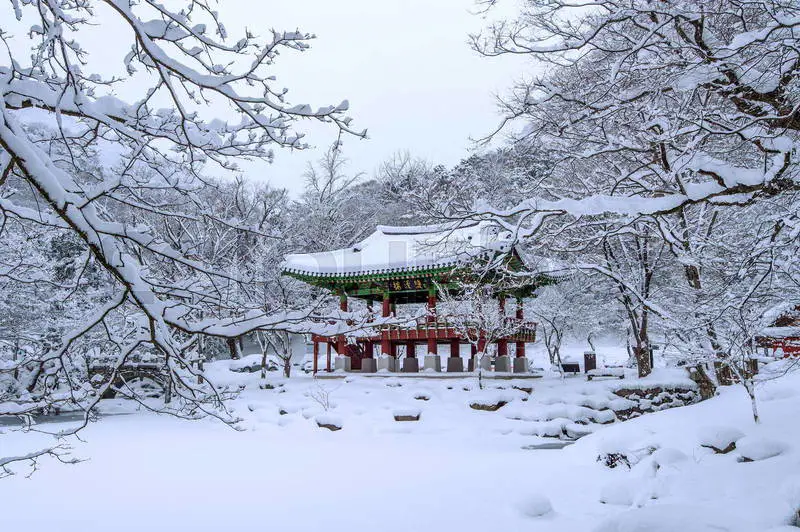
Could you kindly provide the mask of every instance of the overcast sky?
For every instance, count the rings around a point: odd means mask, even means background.
[[[314,107],[349,99],[355,128],[368,128],[369,140],[347,138],[343,148],[353,170],[372,174],[379,164],[396,152],[405,150],[436,163],[453,164],[466,155],[471,147],[470,137],[481,137],[499,122],[494,95],[505,90],[527,65],[517,57],[483,58],[471,50],[467,43],[469,33],[480,30],[487,21],[469,12],[475,8],[474,0],[301,0],[282,1],[225,0],[222,17],[228,27],[245,25],[257,34],[266,35],[270,28],[307,31],[318,35],[311,49],[301,54],[286,53],[278,60],[275,71],[281,85],[288,87],[291,104],[308,103]],[[278,150],[274,164],[245,167],[250,177],[264,179],[297,192],[303,187],[302,174],[309,161],[318,158],[336,137],[334,129],[309,125],[304,127],[309,133],[307,141],[316,147],[306,152]]]

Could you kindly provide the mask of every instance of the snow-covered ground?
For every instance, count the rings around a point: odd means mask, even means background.
[[[272,377],[273,389],[260,389],[258,374],[232,373],[223,362],[211,365],[218,381],[248,385],[234,405],[244,430],[236,431],[211,420],[192,422],[140,412],[108,417],[86,429],[76,451],[89,460],[73,467],[45,461],[31,479],[20,475],[0,481],[0,530],[46,531],[160,530],[403,531],[523,531],[681,532],[718,531],[761,532],[794,522],[800,503],[800,375],[791,375],[759,387],[763,423],[754,426],[746,393],[739,387],[724,388],[718,397],[696,405],[656,412],[627,422],[595,426],[595,432],[562,449],[534,449],[539,444],[553,441],[530,429],[541,416],[579,419],[586,411],[575,405],[593,403],[592,412],[604,411],[616,380],[587,383],[584,377],[489,382],[506,389],[477,390],[476,379],[442,380],[383,379],[355,377],[333,381],[315,381],[303,374],[285,381]],[[31,443],[31,435],[6,434],[0,440],[2,454]],[[610,469],[596,459],[603,453],[624,453],[632,466]],[[510,403],[494,412],[473,410],[470,402],[502,398]],[[701,444],[727,445],[727,440],[738,440],[737,449],[720,456]],[[662,372],[650,381],[681,381],[679,374]],[[397,422],[393,416],[418,414],[420,421]],[[333,431],[317,426],[317,421],[342,429]],[[510,386],[534,387],[531,395]],[[111,401],[107,409],[130,409]]]

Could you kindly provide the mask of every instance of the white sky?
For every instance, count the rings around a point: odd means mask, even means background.
[[[266,39],[271,29],[316,33],[311,49],[302,53],[285,50],[277,60],[272,73],[278,78],[274,88],[289,87],[288,102],[292,104],[308,103],[314,108],[349,100],[354,129],[368,129],[369,140],[346,136],[343,149],[350,162],[350,171],[372,175],[379,165],[397,152],[407,151],[430,162],[453,165],[475,148],[470,139],[483,137],[500,122],[495,96],[507,90],[515,79],[530,71],[531,64],[521,57],[483,58],[470,49],[467,35],[480,31],[489,21],[474,13],[476,0],[219,0],[220,17],[234,39],[243,36],[243,28]],[[308,134],[305,141],[315,147],[303,152],[276,148],[275,163],[241,163],[247,177],[263,180],[297,193],[303,189],[303,174],[309,162],[318,159],[336,138],[336,128],[309,121],[297,127]],[[88,71],[95,66],[104,74],[125,75],[122,59],[131,47],[127,29],[111,11],[98,4],[99,25],[81,27],[80,43],[90,51]],[[21,58],[30,55],[26,21],[15,22],[8,2],[0,11],[4,29],[21,38],[14,40]],[[132,78],[114,87],[114,94],[129,102],[140,98],[144,85]],[[493,16],[515,16],[518,6],[516,0],[507,0]]]
[[[290,89],[288,97],[291,104],[308,103],[315,107],[349,99],[356,129],[368,128],[369,140],[347,138],[343,147],[352,171],[372,172],[395,152],[405,150],[436,163],[452,164],[468,154],[472,144],[469,139],[483,136],[499,122],[494,96],[504,91],[529,66],[519,57],[484,58],[472,51],[467,44],[468,33],[479,31],[487,21],[469,12],[475,8],[474,0],[299,0],[284,1],[225,0],[222,18],[228,28],[247,26],[256,34],[266,35],[270,28],[311,32],[317,35],[311,49],[303,53],[286,53],[277,61],[275,71],[279,84]],[[242,166],[250,178],[262,179],[297,192],[303,187],[302,174],[308,162],[318,158],[335,138],[335,130],[309,124],[303,127],[309,134],[306,141],[316,147],[306,152],[277,150],[274,164]]]

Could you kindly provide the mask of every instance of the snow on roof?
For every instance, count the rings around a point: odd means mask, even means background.
[[[315,253],[286,255],[283,267],[284,272],[320,276],[345,276],[421,270],[433,268],[456,266],[480,254],[492,251],[506,252],[511,249],[510,233],[501,233],[498,227],[484,222],[461,222],[426,226],[377,226],[376,231],[363,240],[347,248]]]
[[[761,336],[765,338],[781,339],[790,338],[800,338],[800,326],[773,327],[775,326],[762,329]]]

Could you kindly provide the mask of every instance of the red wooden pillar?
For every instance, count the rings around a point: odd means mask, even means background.
[[[326,369],[327,373],[332,371],[331,364],[331,344],[330,342],[326,342]]]
[[[437,302],[435,288],[431,287],[429,290],[427,304],[427,313],[426,320],[429,325],[433,325],[434,327],[429,326],[427,331],[428,341],[427,339],[428,354],[438,354],[437,330],[435,326],[436,322],[436,306]]]
[[[391,300],[389,295],[385,293],[382,303],[382,316],[385,317],[389,317],[391,314]]]
[[[517,298],[516,318],[521,322],[524,319],[523,304],[522,298]],[[520,358],[525,357],[525,341],[517,341],[516,344],[516,357]]]
[[[406,357],[409,358],[416,358],[416,344],[412,341],[410,341],[406,343]]]
[[[458,339],[451,339],[450,344],[450,357],[453,358],[459,358],[460,356],[460,343]]]
[[[499,339],[497,343],[497,356],[508,356],[508,341],[505,339]],[[499,308],[501,316],[505,319],[505,306],[506,300],[505,295],[500,295],[498,300]]]
[[[387,356],[395,356],[389,337],[389,332],[385,325],[381,332],[381,354]],[[390,317],[391,313],[391,300],[389,294],[385,293],[383,297],[382,306],[382,316],[385,318]]]
[[[346,340],[344,335],[339,335],[337,339],[337,352],[339,356],[345,356],[346,346]],[[340,304],[340,310],[344,312],[348,312],[348,306],[347,295],[343,290],[339,292]]]
[[[498,357],[503,356],[508,356],[508,340],[504,339],[499,339],[497,343],[497,355]]]
[[[313,343],[313,351],[312,374],[316,376],[318,369],[319,343],[314,339],[312,339]]]

